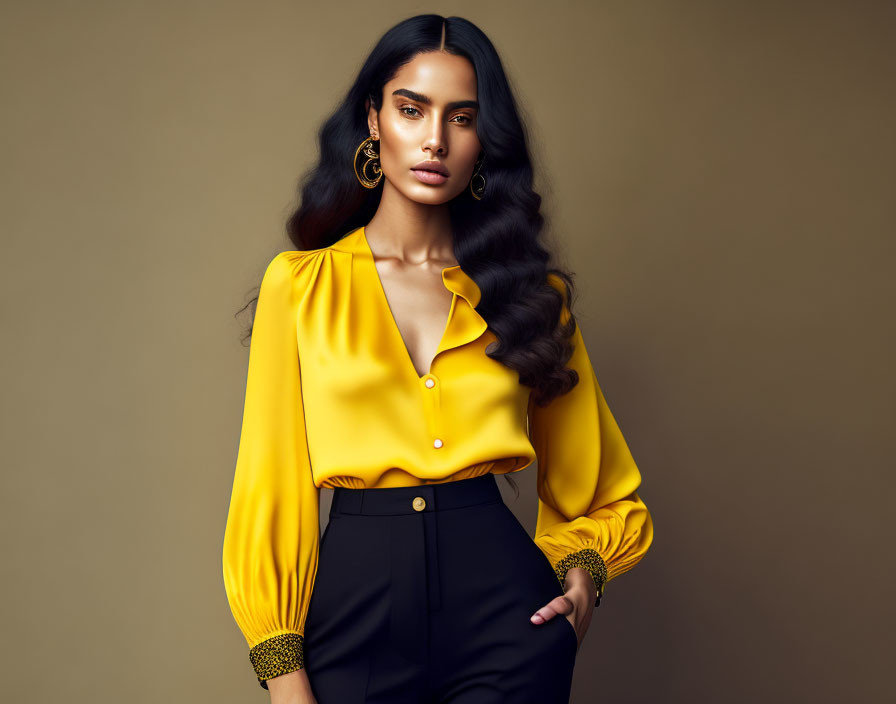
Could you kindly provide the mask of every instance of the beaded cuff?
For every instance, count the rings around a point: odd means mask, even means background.
[[[304,636],[297,633],[283,633],[265,640],[251,648],[249,652],[249,658],[261,686],[267,690],[266,680],[300,669],[304,667]]]
[[[601,555],[594,549],[588,548],[566,555],[553,567],[561,585],[565,590],[565,579],[567,571],[574,567],[582,567],[591,574],[597,590],[594,606],[599,606],[607,578],[607,567]]]

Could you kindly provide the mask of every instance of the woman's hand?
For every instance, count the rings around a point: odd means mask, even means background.
[[[565,580],[565,594],[555,598],[536,611],[530,618],[533,623],[541,624],[557,616],[565,618],[574,626],[579,646],[590,624],[594,609],[593,605],[596,599],[597,593],[596,587],[590,574],[584,568],[574,567],[567,572]]]
[[[309,680],[304,668],[270,679],[266,681],[270,694],[271,704],[318,704],[312,692]]]

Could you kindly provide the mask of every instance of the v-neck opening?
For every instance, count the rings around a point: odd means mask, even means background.
[[[458,294],[451,290],[452,298],[448,314],[435,352],[429,361],[427,369],[423,374],[419,374],[388,299],[373,253],[366,235],[366,227],[360,227],[362,240],[366,250],[382,303],[383,303],[393,331],[402,348],[409,367],[419,381],[431,374],[434,362],[442,350],[446,335],[457,304]],[[440,278],[446,270],[458,268],[460,264],[443,268],[440,273]],[[441,278],[443,286],[445,285],[444,278]]]

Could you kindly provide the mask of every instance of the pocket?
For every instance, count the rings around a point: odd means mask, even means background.
[[[557,595],[563,595],[565,592],[564,588],[557,576],[557,574],[551,562],[545,554],[537,545],[534,541],[531,541],[532,545],[537,553],[538,558],[546,577],[554,587]]]
[[[322,572],[326,573],[334,564],[331,554],[334,550],[338,550],[339,544],[339,517],[335,515],[331,515],[320,539],[318,550],[318,576]]]
[[[328,519],[328,521],[320,540],[319,549],[319,554],[322,553],[327,541],[327,538],[331,531],[331,527],[336,517],[335,515],[331,515]]]
[[[516,577],[524,582],[535,599],[546,602],[565,593],[549,560],[510,509],[505,506],[502,512],[502,528],[500,538],[504,543],[504,549],[513,561],[511,568]]]
[[[560,618],[564,622],[568,637],[574,646],[577,652],[578,646],[578,636],[575,628],[569,620],[564,614],[559,614],[554,618]]]
[[[555,570],[549,559],[528,533],[525,528],[508,507],[507,511],[514,526],[522,549],[535,569],[540,573],[544,580],[556,586],[555,595],[562,595],[564,591],[562,586],[557,578]]]
[[[318,548],[318,556],[314,581],[306,618],[306,629],[313,625],[317,616],[317,611],[322,606],[321,601],[325,600],[327,593],[332,589],[329,570],[336,565],[328,557],[335,530],[337,516],[331,515],[320,538]]]

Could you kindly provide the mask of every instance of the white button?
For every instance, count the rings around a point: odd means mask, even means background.
[[[432,388],[435,384],[434,380],[432,378],[428,378],[425,382],[425,386],[429,388]]]
[[[437,438],[433,443],[435,448],[441,448],[443,444],[442,440]]]

